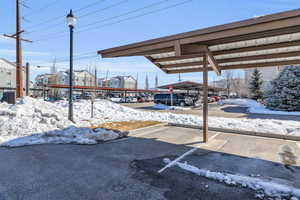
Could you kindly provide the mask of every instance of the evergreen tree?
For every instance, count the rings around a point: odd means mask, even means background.
[[[257,69],[254,69],[251,79],[250,84],[249,90],[250,88],[251,94],[253,99],[258,100],[263,98],[263,92],[261,90],[262,82],[263,84],[261,72]]]
[[[272,88],[268,93],[267,96],[266,100],[266,104],[268,108],[273,110],[290,111],[300,111],[300,67],[298,66],[291,66],[287,67],[280,73],[278,77],[271,82]]]

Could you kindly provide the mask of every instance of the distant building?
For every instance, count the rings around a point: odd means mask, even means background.
[[[73,85],[76,86],[94,86],[96,85],[95,80],[95,75],[85,70],[75,70],[73,73]],[[66,71],[67,74],[70,74],[68,73],[70,72]],[[68,78],[67,81],[69,80]]]
[[[67,85],[69,84],[68,79],[69,81],[68,74],[66,72],[60,71],[53,74],[54,75],[50,78],[50,82],[51,84],[60,85]],[[66,97],[68,93],[68,89],[62,88],[54,88],[50,90],[50,94],[49,95],[56,97]]]
[[[16,88],[16,67],[15,63],[14,63],[2,58],[0,58],[0,87],[3,88]],[[25,68],[23,68],[23,77],[24,85],[23,83],[24,89],[26,86],[25,82],[26,84]]]
[[[109,85],[110,79],[103,78],[99,78],[98,81],[98,87],[109,87]]]
[[[45,74],[41,74],[36,76],[35,81],[35,87],[43,87],[44,85],[55,84],[55,79],[54,74],[46,73]]]
[[[137,83],[136,79],[131,76],[118,76],[110,78],[109,83],[109,87],[114,88],[121,88],[136,89],[137,85]]]

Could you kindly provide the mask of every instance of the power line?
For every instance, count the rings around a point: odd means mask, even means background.
[[[180,6],[181,5],[185,4],[192,1],[193,0],[188,0],[168,6],[158,9],[144,13],[130,17],[122,19],[112,23],[102,24],[104,25],[89,28],[81,30],[80,28],[79,31],[75,32],[78,34],[79,33],[85,32],[91,30],[99,29],[108,26],[118,24],[122,22],[141,17],[158,12],[169,9]],[[50,40],[63,37],[64,37],[68,36],[65,34],[67,31],[63,32],[60,32],[61,34],[51,37],[48,37],[44,39],[42,38],[35,41],[38,42]]]
[[[51,18],[42,22],[38,23],[38,24],[27,27],[27,29],[29,29],[42,26],[43,25],[44,25],[57,20],[58,19],[64,19],[65,15],[59,15],[59,16]],[[95,5],[101,2],[106,1],[104,0],[99,0],[95,2],[82,7],[74,10],[74,12],[79,12]]]
[[[156,2],[145,6],[140,8],[136,9],[130,11],[119,15],[106,18],[102,20],[91,23],[84,26],[81,28],[92,26],[96,24],[98,24],[102,22],[114,19],[128,15],[133,13],[138,12],[142,10],[157,6],[162,4],[166,2],[167,1],[171,1],[169,0],[161,0],[163,1]]]
[[[90,52],[82,53],[74,55],[74,60],[82,60],[86,59],[99,57],[99,55],[97,55],[95,51]],[[67,56],[64,57],[56,58],[56,63],[62,63],[68,61],[69,61],[69,57]],[[34,65],[41,65],[53,62],[53,59],[52,61],[48,60],[50,61],[46,61],[42,63],[38,63]]]
[[[118,6],[124,3],[128,2],[128,0],[121,0],[123,1],[119,1],[119,2],[105,7],[91,12],[84,14],[78,17],[79,18],[81,19],[88,16],[92,15],[101,11],[102,11]]]
[[[142,10],[157,6],[168,1],[171,1],[169,0],[161,0],[163,1],[156,2],[145,6],[140,8],[136,9],[130,11],[119,15],[106,18],[102,19],[102,20],[91,23],[88,24],[82,27],[82,28],[92,26],[96,24],[100,24],[99,23],[111,20],[128,15],[130,15],[130,14],[138,12]],[[57,34],[61,35],[62,33],[66,33],[67,31],[59,31],[51,34],[43,35],[46,37],[50,35],[55,34],[53,35]],[[60,23],[56,24],[58,25],[62,24]],[[91,13],[88,14],[95,14],[91,12]],[[87,15],[82,15],[85,16]],[[78,18],[80,18],[79,16]],[[32,33],[31,31],[30,33]]]
[[[84,14],[76,18],[80,18],[81,19],[88,16],[92,15],[98,12],[110,9],[118,6],[124,3],[128,2],[128,0],[121,0],[123,1],[119,1],[119,2],[108,6],[97,10],[95,11]],[[47,29],[45,30],[56,28],[56,26],[63,24],[60,22],[46,27],[43,29]],[[26,34],[30,34],[36,32],[40,32],[40,30],[36,29],[38,30],[29,31],[31,32],[26,32]],[[60,33],[63,31],[59,31],[57,32],[51,34],[54,34]],[[48,33],[47,35],[49,35]]]
[[[51,2],[52,3],[47,4],[44,6],[38,9],[35,10],[39,12],[40,12],[47,9],[48,8],[52,6],[57,2],[61,0],[55,0]],[[26,17],[31,16],[35,14],[35,12],[32,12],[23,16]]]

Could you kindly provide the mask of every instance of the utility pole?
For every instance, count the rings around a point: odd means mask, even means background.
[[[24,41],[32,43],[32,41],[24,39],[22,39],[21,34],[22,32],[23,34],[24,30],[21,30],[21,20],[22,18],[20,12],[20,0],[16,0],[16,33],[12,35],[10,35],[4,34],[3,36],[11,38],[16,39],[16,96],[17,98],[22,97],[24,96],[23,85],[23,75],[22,56],[22,41]]]
[[[21,36],[20,38],[21,33],[19,33],[21,28],[21,24],[20,19],[21,21],[20,10],[20,0],[16,0],[16,97],[23,97],[23,85],[22,60],[22,51]]]

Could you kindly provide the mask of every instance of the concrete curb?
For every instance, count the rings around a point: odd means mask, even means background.
[[[208,127],[208,130],[213,131],[227,133],[239,134],[244,135],[248,135],[261,137],[272,138],[288,140],[295,141],[300,141],[300,137],[298,136],[293,136],[277,134],[267,133],[257,132],[240,130],[228,129],[224,128],[220,128]],[[202,129],[202,126],[190,125],[179,124],[173,123],[168,123],[169,126],[174,126],[181,127],[198,129]]]

